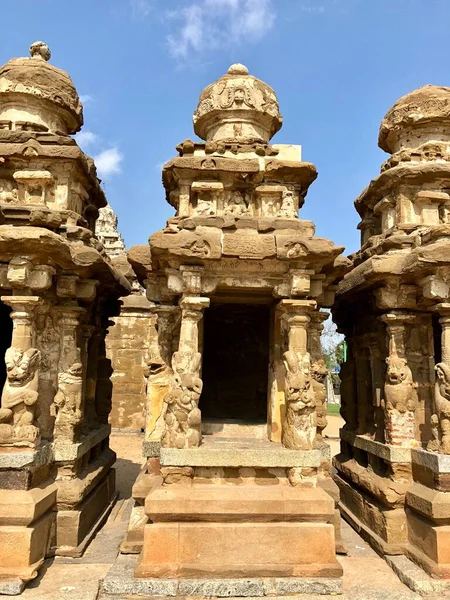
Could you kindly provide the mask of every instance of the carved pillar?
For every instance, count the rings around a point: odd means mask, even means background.
[[[369,336],[368,341],[371,374],[372,390],[372,400],[374,409],[375,431],[375,438],[377,441],[384,442],[385,424],[384,411],[382,403],[382,390],[383,386],[382,383],[381,362],[379,337],[375,334]]]
[[[160,441],[164,427],[163,413],[164,399],[169,389],[172,376],[171,362],[172,354],[172,340],[175,316],[180,310],[178,306],[160,305],[154,305],[151,310],[152,314],[150,321],[149,334],[149,348],[147,360],[147,365],[146,420],[146,439],[153,441]]]
[[[285,311],[284,318],[287,326],[288,342],[288,350],[283,354],[283,358],[286,372],[285,377],[285,415],[282,434],[282,444],[286,447],[292,449],[301,449],[305,450],[313,448],[316,435],[315,414],[315,396],[313,391],[310,364],[310,357],[308,351],[308,331],[310,320],[310,314],[317,304],[313,301],[303,300],[282,300],[281,303]]]
[[[442,328],[441,335],[441,354],[442,358],[441,362],[435,365],[436,377],[434,399],[434,413],[431,418],[431,426],[432,436],[427,448],[428,450],[438,452],[445,454],[450,454],[450,303],[442,303],[435,306],[440,317],[439,322]]]
[[[38,400],[38,394],[40,351],[34,347],[35,341],[35,310],[40,302],[40,298],[35,296],[7,296],[0,299],[12,308],[11,317],[13,321],[13,329],[11,346],[6,352],[5,359],[7,370],[7,380],[3,388],[0,413],[0,445],[36,446],[40,440],[40,432],[35,423],[35,417]]]
[[[52,407],[54,417],[55,415],[54,440],[68,442],[74,442],[77,438],[82,420],[83,376],[83,365],[81,361],[81,353],[78,343],[79,318],[85,310],[75,305],[57,306],[55,310],[59,316],[58,322],[60,330],[60,352],[58,382],[58,389]]]
[[[163,410],[165,425],[164,431],[161,441],[162,446],[181,448],[198,446],[201,441],[201,417],[198,405],[203,385],[200,375],[201,371],[201,355],[199,351],[199,324],[204,309],[209,306],[209,299],[200,297],[184,297],[180,303],[182,317],[178,350],[172,355],[172,363],[173,375],[171,388],[165,397]]]
[[[323,358],[321,344],[321,335],[324,326],[323,323],[328,319],[329,315],[327,312],[314,311],[311,315],[311,319],[309,327],[309,344],[311,359],[311,365],[312,383],[315,399],[316,426],[317,428],[317,438],[321,441],[323,431],[327,425],[326,387],[325,383],[327,375],[327,369]]]
[[[412,446],[417,445],[415,438],[415,418],[414,413],[417,402],[417,387],[413,381],[412,372],[407,363],[405,344],[405,325],[415,317],[410,314],[393,311],[382,316],[381,319],[386,325],[389,341],[389,355],[386,360],[387,368],[384,389],[385,431],[385,439],[387,444],[401,446]]]

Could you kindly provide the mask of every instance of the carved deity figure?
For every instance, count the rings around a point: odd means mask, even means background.
[[[406,359],[402,358],[395,354],[393,354],[386,358],[387,369],[384,389],[385,395],[385,409],[388,413],[394,411],[401,413],[415,410],[417,401],[416,387],[414,383],[411,370],[407,364]]]
[[[5,360],[7,371],[7,378],[2,395],[0,413],[0,445],[28,445],[33,446],[37,443],[39,436],[39,429],[33,424],[37,413],[38,389],[38,370],[40,362],[40,351],[32,347],[25,351],[19,348],[11,347],[6,351]]]
[[[199,446],[201,439],[201,414],[198,405],[203,386],[203,382],[199,376],[201,357],[201,353],[187,353],[175,352],[172,359],[173,374],[171,387],[164,399],[163,413],[165,424],[164,432],[161,439],[162,447],[186,448]]]
[[[326,388],[324,383],[327,376],[327,369],[323,359],[318,359],[312,363],[311,367],[312,385],[315,401],[316,425],[318,439],[322,438],[322,431],[327,427]]]
[[[230,214],[237,217],[250,214],[249,208],[247,203],[242,193],[238,191],[230,192],[225,208],[224,214]]]
[[[315,418],[315,397],[311,381],[311,376],[309,370],[309,355],[303,357],[292,351],[288,351],[283,354],[286,372],[285,379],[285,395],[286,411],[282,435],[282,442],[284,446],[291,449],[304,450],[313,448],[316,435]]]
[[[436,414],[432,416],[432,429],[433,439],[430,440],[427,449],[431,451],[438,451],[444,454],[450,454],[450,366],[444,363],[438,363],[435,367],[437,378],[435,385],[435,406]]]
[[[82,417],[81,406],[83,381],[82,376],[82,363],[75,363],[66,371],[59,373],[58,378],[58,389],[51,407],[51,415],[56,417],[55,423],[54,434],[55,440],[75,441],[77,425],[81,423]]]
[[[282,195],[282,202],[278,217],[292,218],[296,217],[296,213],[294,199],[294,193],[289,190],[285,190]]]

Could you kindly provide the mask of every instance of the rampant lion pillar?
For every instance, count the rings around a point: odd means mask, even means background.
[[[199,446],[201,441],[201,416],[198,404],[203,386],[201,378],[201,360],[202,356],[199,351],[199,324],[204,309],[209,306],[209,299],[200,297],[183,297],[180,303],[182,317],[178,350],[172,355],[172,366],[173,374],[171,388],[165,397],[163,411],[165,426],[160,445],[167,447],[182,448]]]

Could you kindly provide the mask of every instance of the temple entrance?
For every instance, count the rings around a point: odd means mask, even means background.
[[[5,352],[11,345],[13,326],[12,318],[10,318],[11,308],[0,302],[0,398],[6,378]]]
[[[219,420],[252,423],[267,423],[268,368],[269,364],[269,333],[270,307],[262,305],[238,304],[213,304],[205,311],[204,322],[204,344],[202,377],[204,385],[199,405],[202,412],[202,420]]]

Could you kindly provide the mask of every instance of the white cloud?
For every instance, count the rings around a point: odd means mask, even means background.
[[[123,155],[116,146],[102,151],[96,156],[94,158],[95,164],[97,168],[98,173],[101,178],[106,178],[115,174],[120,173],[121,169],[120,165],[123,159]]]
[[[325,6],[321,5],[301,5],[300,8],[302,12],[305,12],[311,14],[321,14],[325,12]]]
[[[173,57],[180,59],[186,58],[191,51],[198,52],[208,49],[234,47],[243,41],[247,42],[258,41],[273,27],[276,15],[273,0],[194,0],[189,6],[168,12],[167,16],[171,22],[179,24],[177,29],[166,37],[169,50]]]
[[[152,8],[152,0],[130,0],[130,4],[133,18],[139,19],[140,18],[146,18],[150,12]]]
[[[87,104],[93,101],[94,100],[93,96],[88,94],[83,94],[85,95],[80,95],[80,99],[83,105]]]
[[[95,145],[98,141],[98,135],[88,130],[84,130],[86,131],[82,131],[75,135],[75,139],[79,146],[83,148],[87,148],[90,146]]]

